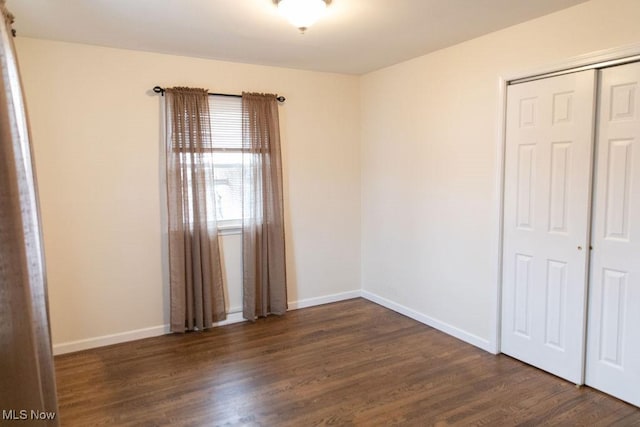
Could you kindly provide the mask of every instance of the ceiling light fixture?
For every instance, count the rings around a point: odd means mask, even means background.
[[[332,0],[273,0],[282,15],[286,18],[303,33],[324,14],[326,7],[330,4]]]

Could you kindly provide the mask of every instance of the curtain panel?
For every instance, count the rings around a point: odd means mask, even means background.
[[[165,104],[168,220],[169,224],[170,320],[172,332],[184,332],[188,330],[201,330],[211,327],[213,322],[224,320],[226,315],[221,263],[216,220],[213,165],[206,161],[205,154],[212,146],[210,117],[207,91],[203,89],[171,88],[166,90]]]
[[[48,314],[47,291],[35,174],[33,166],[28,126],[17,62],[13,45],[11,25],[13,18],[6,8],[4,0],[0,0],[0,10],[2,17],[0,24],[0,76],[2,88],[0,92],[0,402],[4,411],[18,410],[57,412],[57,402]],[[40,421],[36,420],[26,421],[31,425],[58,425],[58,416],[52,420]]]
[[[271,94],[242,93],[243,145],[243,218],[242,223],[243,245],[243,317],[250,320],[271,314],[284,314],[287,309],[287,291],[285,261],[285,248],[282,170],[278,108],[276,96]]]

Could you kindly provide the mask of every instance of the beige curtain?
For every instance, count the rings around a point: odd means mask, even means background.
[[[26,115],[10,26],[13,19],[6,9],[4,0],[0,0],[0,8],[3,18],[0,23],[0,68],[2,89],[0,93],[0,409],[5,411],[16,410],[57,412],[57,404],[48,314],[45,272],[36,187]],[[58,425],[58,415],[53,420],[45,421],[31,420],[25,422],[30,425]],[[9,412],[3,412],[4,422],[11,423],[6,417]]]
[[[175,88],[166,90],[165,113],[166,137],[167,184],[169,224],[170,292],[171,332],[210,328],[213,322],[226,319],[221,264],[217,232],[214,190],[213,164],[210,157],[212,152],[211,129],[207,91],[203,89]]]
[[[243,317],[250,320],[271,314],[284,314],[287,309],[287,288],[286,284],[282,173],[278,108],[275,95],[270,95],[243,93],[242,102],[243,126],[243,292]]]

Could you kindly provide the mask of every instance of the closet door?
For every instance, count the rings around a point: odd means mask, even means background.
[[[587,364],[586,384],[640,406],[640,141],[640,102],[640,63],[635,63],[602,70],[601,76],[593,223],[591,273],[589,300]]]
[[[507,96],[507,124],[506,128],[502,324],[502,352],[578,384],[583,383],[589,221],[594,118],[595,70],[590,70],[509,86]]]

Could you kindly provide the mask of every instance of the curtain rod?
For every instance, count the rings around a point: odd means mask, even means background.
[[[240,98],[243,96],[241,95],[232,94],[212,93],[208,93],[209,96],[217,96],[236,97]],[[153,89],[154,92],[160,94],[164,96],[165,89],[159,86],[155,86]],[[280,96],[276,95],[276,100],[279,102],[283,103],[287,100],[284,96]]]

